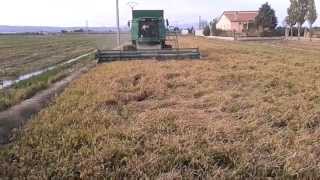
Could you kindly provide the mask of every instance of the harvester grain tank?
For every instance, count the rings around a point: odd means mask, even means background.
[[[198,48],[179,48],[177,44],[178,40],[176,32],[169,31],[169,25],[168,20],[164,19],[164,10],[132,10],[132,16],[133,18],[130,24],[131,30],[131,44],[126,46],[122,49],[118,50],[97,50],[96,57],[99,63],[109,61],[120,60],[143,59],[200,59],[200,53]],[[175,41],[175,46],[176,47],[172,48],[172,44],[167,44],[169,39]],[[176,37],[174,38],[168,38],[170,37]]]

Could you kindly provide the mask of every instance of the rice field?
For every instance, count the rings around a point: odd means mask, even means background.
[[[43,36],[39,35],[0,35],[0,88],[1,86],[2,80],[14,80],[23,75],[48,68],[80,56],[89,52],[93,52],[96,49],[111,49],[117,46],[116,38],[115,34],[65,34],[63,35],[47,35]],[[78,69],[91,63],[96,63],[92,55],[84,61],[67,64],[38,76],[20,82],[9,88],[0,89],[0,112],[5,110],[33,96],[40,91],[46,89],[52,84],[71,74]],[[129,34],[122,34],[121,39],[123,43],[129,40]]]
[[[116,45],[116,39],[115,34],[68,34],[64,35],[0,35],[0,76],[0,80],[14,79],[21,75],[22,75],[46,68],[79,56],[99,48],[113,49]],[[127,41],[130,37],[127,35],[123,35],[123,41]]]
[[[185,37],[179,42],[185,47],[200,47],[204,56],[203,60],[167,61],[139,61],[117,62],[99,65],[73,83],[54,103],[31,120],[22,130],[15,133],[15,142],[0,149],[0,177],[48,179],[224,179],[320,179],[320,96],[320,52],[315,50],[317,43],[307,42],[292,42],[250,43],[230,42],[189,37]]]

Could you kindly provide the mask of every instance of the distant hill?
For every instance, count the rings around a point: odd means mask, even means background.
[[[194,27],[192,28],[198,29],[199,27],[199,23],[197,22],[193,23],[191,23],[179,24],[173,25],[182,29],[186,29],[190,28]],[[205,21],[201,22],[204,23],[201,25],[206,26],[204,25],[209,24]]]
[[[72,31],[82,29],[87,29],[84,27],[60,27],[40,26],[12,26],[0,25],[0,33],[27,33],[42,32],[55,33],[63,31],[61,30]],[[114,32],[117,30],[116,27],[89,27],[89,30],[95,32]],[[199,26],[199,24],[197,23],[192,23],[186,24],[188,23],[184,24],[174,24],[174,26],[184,29],[193,27],[197,29]],[[129,31],[129,28],[125,26],[124,26],[120,28],[123,31]]]
[[[0,25],[0,33],[25,33],[40,32],[44,32],[55,33],[63,31],[61,30],[71,31],[79,29],[85,29],[85,27],[55,27],[37,26],[8,26]],[[116,31],[116,28],[114,27],[90,27],[89,29],[90,31],[99,32],[105,32]],[[126,27],[122,27],[121,29],[122,31],[126,31],[129,29]]]

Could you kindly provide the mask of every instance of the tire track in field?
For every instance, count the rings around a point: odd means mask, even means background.
[[[32,98],[12,107],[6,111],[0,112],[0,145],[4,145],[11,142],[10,136],[13,129],[18,129],[22,127],[28,119],[29,119],[35,114],[39,112],[44,108],[49,105],[51,101],[65,89],[72,81],[76,79],[82,74],[87,72],[97,64],[91,64],[83,68],[82,68],[71,75],[60,81],[52,85],[46,90],[40,92]]]

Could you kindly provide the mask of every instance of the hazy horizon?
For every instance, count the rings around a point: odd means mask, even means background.
[[[1,7],[0,16],[0,25],[17,26],[38,26],[61,27],[84,27],[87,20],[90,27],[115,27],[115,0],[77,0],[70,0],[66,1],[60,0],[51,1],[47,0],[30,0],[26,1],[14,0],[4,0]],[[193,23],[197,22],[200,15],[204,21],[205,20],[209,21],[214,18],[219,17],[223,11],[230,10],[258,10],[263,3],[268,2],[275,10],[280,25],[282,25],[283,20],[287,13],[287,9],[289,5],[289,0],[268,0],[253,0],[249,2],[244,0],[226,0],[222,1],[214,0],[177,0],[173,1],[165,0],[160,1],[154,0],[133,0],[138,3],[137,9],[164,9],[166,17],[169,19],[172,25],[177,25]],[[120,8],[120,18],[121,26],[125,26],[131,17],[131,10],[127,3],[132,0],[119,0]],[[320,0],[315,0],[318,13],[320,12]],[[314,25],[320,25],[320,17]]]

